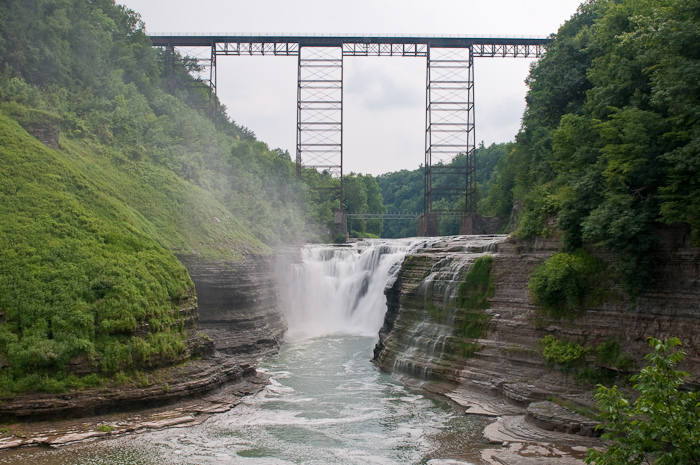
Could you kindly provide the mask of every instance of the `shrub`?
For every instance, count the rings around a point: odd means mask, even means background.
[[[583,249],[579,249],[571,253],[558,253],[546,261],[533,272],[528,288],[535,304],[542,306],[549,317],[559,318],[563,316],[573,316],[577,310],[584,306],[587,297],[606,266],[604,262]]]
[[[606,451],[589,449],[586,463],[600,465],[653,464],[700,464],[700,391],[689,392],[680,389],[689,374],[674,369],[684,358],[684,352],[678,348],[682,344],[676,337],[665,341],[649,338],[649,344],[654,350],[645,357],[648,364],[639,374],[633,377],[634,389],[640,395],[633,401],[625,398],[615,385],[611,388],[600,385],[596,397],[603,423],[597,428],[604,428],[603,438],[612,441]]]
[[[542,355],[548,365],[558,365],[562,367],[563,371],[568,372],[575,365],[581,362],[590,350],[573,342],[556,339],[551,333],[540,340],[540,346],[542,350]]]
[[[596,349],[597,361],[600,364],[616,368],[622,371],[624,371],[630,368],[635,364],[634,360],[629,354],[621,353],[619,343],[613,340],[609,340],[600,344]]]

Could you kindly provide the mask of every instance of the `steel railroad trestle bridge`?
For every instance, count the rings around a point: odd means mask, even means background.
[[[474,58],[540,58],[551,38],[489,38],[449,36],[305,35],[150,35],[152,45],[166,48],[166,78],[173,69],[175,48],[203,48],[204,56],[193,57],[209,76],[205,81],[214,96],[217,89],[216,57],[249,55],[268,56],[298,56],[296,165],[299,178],[302,166],[324,170],[340,178],[340,188],[336,190],[343,205],[343,62],[345,57],[372,56],[418,57],[426,59],[426,96],[424,210],[420,219],[419,234],[425,236],[439,235],[437,216],[462,216],[460,234],[472,234],[472,219],[477,210],[475,115],[474,100]],[[464,200],[464,208],[458,211],[434,207],[434,201],[441,199]],[[336,227],[347,234],[347,213],[340,211],[335,214]],[[448,177],[452,183],[448,188],[444,182],[435,182]],[[388,214],[385,218],[406,217]]]

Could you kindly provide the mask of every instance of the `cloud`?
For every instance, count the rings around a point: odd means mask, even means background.
[[[346,102],[353,102],[355,106],[361,105],[363,109],[370,111],[386,111],[394,109],[400,109],[419,105],[425,100],[425,80],[424,75],[425,59],[417,58],[406,58],[390,57],[386,58],[372,57],[364,58],[350,57],[345,60],[346,73],[345,82],[345,96]]]

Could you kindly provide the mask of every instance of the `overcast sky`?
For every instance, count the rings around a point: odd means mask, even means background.
[[[116,0],[141,15],[149,33],[350,33],[492,36],[548,36],[575,13],[581,0],[345,0],[197,0]],[[380,57],[345,57],[344,66],[344,171],[376,174],[419,167],[424,158],[425,94],[425,58]],[[219,99],[227,106],[229,115],[238,123],[250,129],[272,148],[287,149],[294,158],[296,135],[296,93],[297,57],[231,57],[217,59]],[[476,139],[487,144],[512,141],[519,128],[524,107],[525,83],[531,60],[520,58],[476,58],[475,63]]]

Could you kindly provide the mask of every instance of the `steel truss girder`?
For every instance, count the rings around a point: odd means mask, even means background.
[[[267,55],[280,56],[298,56],[300,48],[299,43],[293,42],[229,42],[216,42],[214,48],[214,53],[218,55],[231,56],[249,55],[254,56],[263,56]]]
[[[427,48],[471,48],[474,57],[524,57],[537,58],[543,55],[547,44],[551,42],[551,38],[507,38],[487,37],[393,36],[323,35],[152,35],[150,38],[154,46],[165,46],[169,44],[176,46],[210,46],[215,43],[217,54],[226,55],[278,55],[297,56],[301,47],[309,46],[320,47],[342,47],[344,56],[412,56],[423,57],[427,56]]]
[[[348,218],[353,219],[416,219],[420,217],[421,213],[348,213]]]
[[[339,196],[341,208],[343,201],[343,154],[342,150],[343,132],[343,56],[341,47],[301,47],[298,52],[297,119],[296,160],[297,177],[300,178],[302,165],[308,168],[320,169],[340,178]]]
[[[545,53],[545,44],[539,44],[534,45],[530,44],[498,44],[481,43],[472,45],[473,57],[510,57],[517,58],[521,57],[526,58],[539,58]]]
[[[427,57],[428,44],[387,43],[369,43],[347,42],[342,44],[344,56],[389,56],[412,57]]]
[[[348,213],[347,216],[351,219],[383,219],[387,220],[391,219],[404,220],[412,220],[419,219],[423,213],[415,213],[406,212],[402,213]],[[466,215],[462,212],[447,211],[437,210],[432,211],[439,217],[449,217],[460,218]]]

